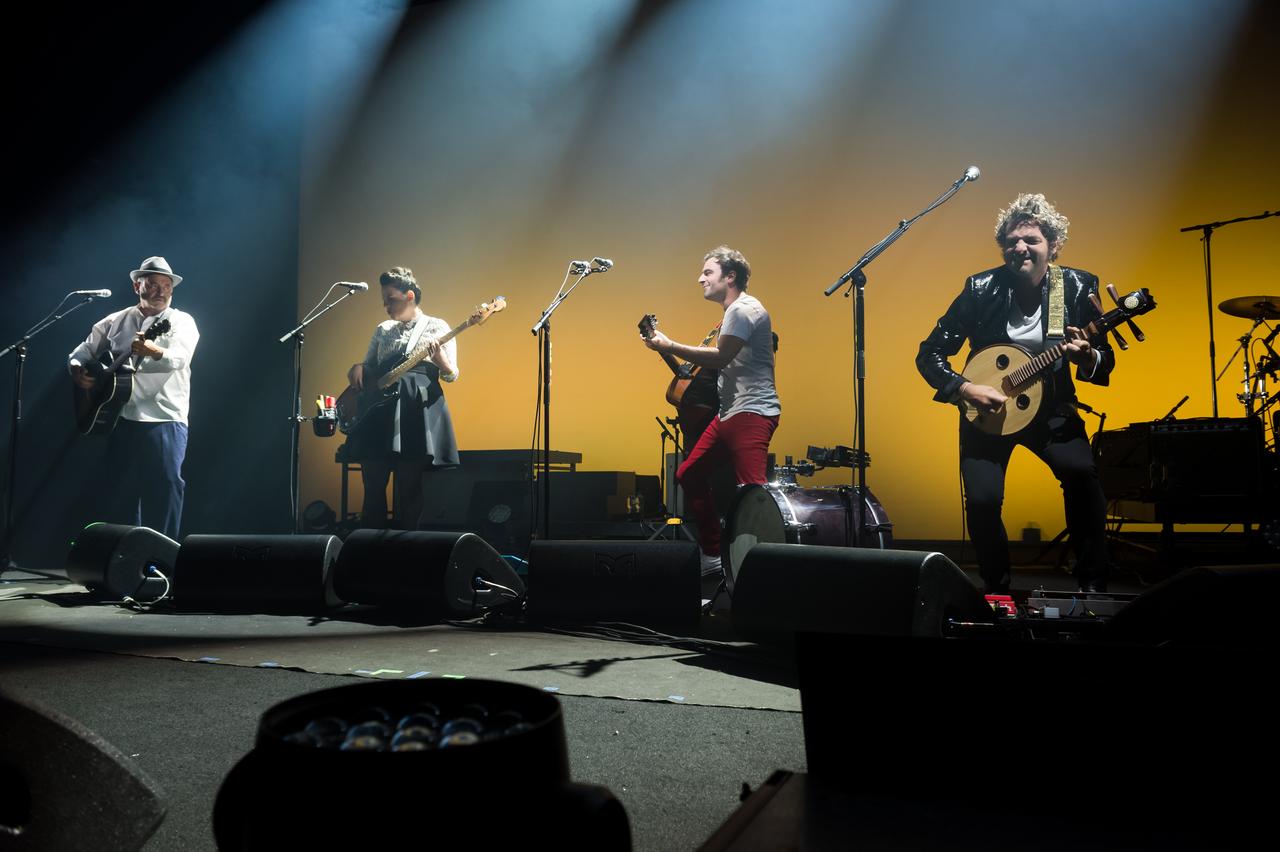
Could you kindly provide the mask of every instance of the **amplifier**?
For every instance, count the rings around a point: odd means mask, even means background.
[[[1174,522],[1241,522],[1258,514],[1268,480],[1261,419],[1255,418],[1204,418],[1136,423],[1124,428],[1094,435],[1093,447],[1100,480],[1108,499],[1138,500],[1157,504],[1156,520]]]

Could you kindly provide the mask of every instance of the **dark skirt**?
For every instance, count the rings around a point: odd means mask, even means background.
[[[348,457],[354,460],[426,460],[433,467],[451,467],[459,464],[458,451],[450,412],[435,370],[416,368],[399,379],[397,384],[400,415],[400,450],[397,455],[391,449],[397,403],[391,402],[371,411],[348,441]]]

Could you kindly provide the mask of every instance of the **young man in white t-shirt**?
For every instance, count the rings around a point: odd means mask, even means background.
[[[770,317],[759,300],[746,294],[751,269],[743,254],[725,245],[706,253],[698,280],[706,300],[720,304],[725,314],[715,346],[692,346],[676,343],[657,331],[644,343],[653,350],[673,355],[695,365],[718,370],[719,410],[676,473],[698,529],[704,576],[720,573],[720,523],[710,488],[710,475],[723,461],[731,460],[738,484],[765,484],[768,446],[779,420],[780,406],[775,384],[773,336]]]

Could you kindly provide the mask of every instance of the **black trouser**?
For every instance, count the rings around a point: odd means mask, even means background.
[[[388,512],[386,496],[387,485],[393,469],[395,473],[395,525],[399,528],[409,530],[418,529],[424,502],[425,475],[431,468],[430,460],[406,460],[398,456],[387,459],[361,461],[361,469],[364,492],[362,504],[361,523],[362,527],[381,529],[388,526]]]
[[[960,429],[961,472],[965,491],[968,531],[976,549],[982,578],[989,591],[1007,590],[1010,579],[1010,560],[1007,534],[1001,518],[1005,476],[1012,449],[1021,444],[1047,464],[1063,489],[1067,526],[1076,557],[1075,576],[1081,588],[1105,589],[1108,573],[1105,533],[1106,500],[1099,482],[1083,421],[1074,412],[1039,418],[1016,436],[992,436],[978,430],[962,418]]]

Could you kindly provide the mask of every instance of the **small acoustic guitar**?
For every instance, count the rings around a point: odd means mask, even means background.
[[[1009,399],[997,412],[984,411],[964,401],[959,402],[962,413],[974,426],[992,435],[1013,435],[1028,426],[1042,408],[1049,394],[1047,374],[1065,352],[1065,342],[1035,355],[1017,344],[995,344],[984,347],[971,354],[963,371],[964,378],[971,383],[992,387],[1001,391]],[[1156,303],[1147,289],[1143,288],[1117,300],[1117,306],[1081,330],[1091,341],[1101,338],[1121,324],[1156,308]]]
[[[677,409],[682,429],[691,439],[702,432],[718,410],[719,402],[716,386],[717,371],[678,361],[673,355],[664,352],[659,354],[674,374],[665,393],[665,400]],[[657,330],[658,322],[656,315],[646,314],[637,325],[644,340],[651,339]],[[719,333],[719,325],[704,338],[703,346],[710,346]]]

